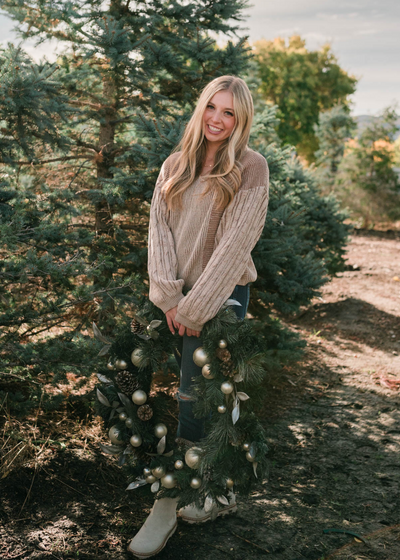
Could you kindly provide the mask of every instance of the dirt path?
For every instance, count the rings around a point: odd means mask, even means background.
[[[309,560],[399,560],[400,551],[400,239],[365,235],[353,237],[348,253],[349,269],[324,288],[322,298],[291,324],[309,343],[305,359],[301,366],[287,369],[274,380],[267,396],[265,421],[270,443],[270,477],[248,501],[239,500],[239,514],[200,526],[186,526],[183,522],[158,558],[168,560],[238,559]],[[64,453],[56,453],[40,472],[22,469],[1,481],[2,504],[0,508],[0,558],[42,559],[46,558],[127,559],[126,546],[146,516],[151,503],[135,503],[133,495],[125,493],[120,471],[89,442],[71,445]],[[327,529],[354,532],[366,542],[357,542],[352,535]]]

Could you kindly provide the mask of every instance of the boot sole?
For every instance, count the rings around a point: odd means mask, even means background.
[[[149,558],[159,553],[166,546],[167,542],[169,539],[175,532],[177,528],[177,523],[176,521],[174,526],[166,536],[162,544],[155,550],[151,552],[145,553],[136,552],[130,548],[130,545],[127,550],[131,553],[138,558],[142,559]]]
[[[211,519],[211,512],[209,513],[205,516],[201,518],[192,518],[179,515],[178,511],[178,516],[184,521],[190,524],[202,523],[206,522]],[[234,513],[237,511],[237,504],[232,504],[232,505],[223,509],[218,512],[217,517],[222,517],[229,514]]]

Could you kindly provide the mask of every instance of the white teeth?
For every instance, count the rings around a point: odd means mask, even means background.
[[[223,129],[219,129],[214,127],[210,125],[208,125],[211,131],[218,132],[222,130]]]

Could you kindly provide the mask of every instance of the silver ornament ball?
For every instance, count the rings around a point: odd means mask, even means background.
[[[180,470],[184,468],[184,462],[182,460],[178,460],[174,462],[175,469]]]
[[[246,454],[246,458],[249,462],[253,462],[255,461],[255,457],[248,451]]]
[[[114,445],[124,445],[124,443],[122,440],[118,439],[119,434],[120,436],[120,431],[116,426],[112,426],[109,430],[108,434],[111,441]]]
[[[194,489],[199,489],[202,483],[202,481],[200,478],[196,477],[193,477],[190,482],[190,486]]]
[[[234,482],[231,478],[227,478],[226,481],[226,487],[228,488],[232,488],[234,486]]]
[[[210,364],[205,364],[202,368],[202,375],[207,379],[213,379],[214,377],[213,373],[212,375],[210,369]]]
[[[221,414],[227,413],[226,412],[227,409],[225,405],[219,405],[217,410],[219,410],[217,411]]]
[[[166,488],[169,489],[173,488],[176,486],[177,482],[175,477],[172,473],[168,473],[163,477],[161,479],[161,485]]]
[[[114,369],[114,364],[111,362],[110,361],[107,365],[107,369],[111,371],[115,370]]]
[[[227,348],[228,345],[226,340],[222,339],[218,342],[218,344],[219,348],[223,349]]]
[[[149,467],[145,467],[143,470],[143,475],[146,477],[151,475],[151,469]]]
[[[166,425],[162,423],[159,423],[155,425],[154,429],[154,433],[156,437],[161,438],[167,435],[168,430]]]
[[[249,451],[250,449],[250,444],[248,443],[244,443],[242,447],[243,450],[245,451]]]
[[[226,381],[221,384],[221,391],[225,394],[227,395],[233,392],[234,388],[234,387],[232,383],[228,381]]]
[[[131,356],[131,360],[133,364],[134,365],[138,367],[142,365],[144,365],[145,361],[143,355],[143,351],[141,348],[137,348],[132,351]]]
[[[119,419],[122,421],[126,421],[128,417],[126,413],[125,412],[121,412],[119,415]]]
[[[193,356],[193,360],[196,365],[202,368],[204,366],[209,362],[209,358],[203,347],[199,347],[194,351]]]
[[[185,461],[188,466],[193,469],[197,468],[199,463],[201,454],[202,452],[201,448],[196,447],[192,447],[187,450],[185,454]]]
[[[157,478],[162,478],[166,474],[163,466],[158,466],[154,468],[151,471],[153,475],[154,476]]]
[[[147,483],[152,484],[157,480],[156,477],[151,474],[152,475],[148,475],[145,479]]]
[[[130,444],[134,447],[139,447],[142,443],[142,439],[140,435],[135,435],[137,434],[133,435],[132,435],[130,439]]]
[[[143,390],[137,389],[132,395],[132,400],[134,404],[139,405],[139,406],[144,404],[147,400],[147,395]]]
[[[120,370],[125,370],[128,366],[127,362],[125,360],[121,359],[117,359],[115,362],[115,367]]]
[[[125,421],[125,424],[127,428],[132,428],[133,424],[133,420],[131,418],[127,418]]]

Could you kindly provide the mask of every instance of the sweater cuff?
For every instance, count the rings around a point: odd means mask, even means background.
[[[202,331],[204,324],[200,324],[193,322],[185,316],[183,315],[178,311],[175,317],[175,321],[185,326],[186,327],[196,331]]]
[[[171,309],[177,306],[180,301],[180,300],[184,298],[184,296],[181,291],[173,297],[167,298],[169,299],[164,299],[161,301],[151,301],[165,313]]]

